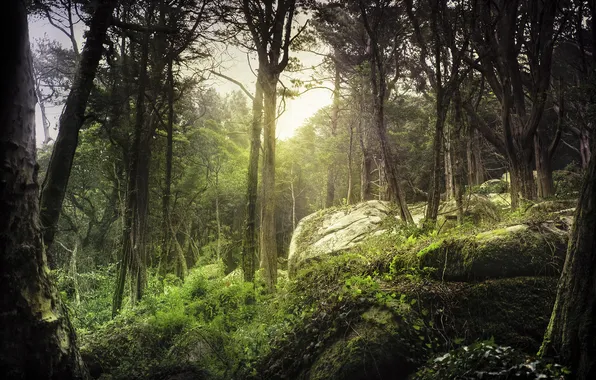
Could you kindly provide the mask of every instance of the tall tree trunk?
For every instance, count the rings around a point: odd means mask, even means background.
[[[347,183],[348,181],[347,188],[346,201],[348,205],[353,203],[352,197],[353,187],[353,175],[352,171],[353,157],[353,127],[351,123],[349,125],[349,144],[347,156],[347,168],[348,174]]]
[[[340,99],[340,82],[341,78],[339,69],[336,64],[335,74],[332,112],[331,119],[331,137],[334,141],[337,133],[339,115]],[[335,167],[336,165],[332,157],[332,162],[329,163],[327,174],[327,186],[326,207],[332,207],[334,203],[335,189],[335,175],[336,171]]]
[[[217,240],[216,253],[217,263],[220,263],[221,259],[221,253],[222,231],[220,212],[219,191],[219,166],[215,172],[215,212],[217,228]]]
[[[580,134],[580,152],[582,169],[587,169],[589,163],[591,159],[591,144],[590,133],[586,128],[582,128]]]
[[[100,0],[91,20],[90,27],[74,79],[72,87],[59,120],[59,130],[42,188],[40,220],[43,227],[44,244],[48,247],[52,244],[56,230],[69,178],[73,160],[78,142],[78,133],[84,122],[84,115],[90,93],[93,87],[93,83],[99,62],[103,52],[103,45],[113,10],[117,1],[113,0]]]
[[[473,129],[474,143],[472,148],[474,165],[474,170],[475,176],[474,174],[475,185],[481,185],[484,181],[484,168],[482,159],[481,138],[479,134],[476,129]]]
[[[142,47],[141,60],[139,66],[140,77],[136,103],[136,114],[134,139],[129,156],[129,166],[126,202],[124,217],[123,242],[122,253],[113,304],[112,313],[114,317],[120,310],[122,305],[124,288],[128,272],[130,272],[131,280],[131,301],[136,301],[141,298],[144,284],[143,279],[145,269],[143,260],[144,252],[144,216],[146,203],[143,194],[144,182],[148,177],[144,177],[146,169],[148,169],[148,146],[144,147],[148,142],[145,130],[145,93],[148,81],[147,70],[149,43],[149,33],[145,31]]]
[[[262,180],[261,222],[260,241],[260,266],[263,270],[266,284],[269,291],[274,291],[277,280],[277,255],[276,230],[274,214],[275,208],[275,137],[277,110],[277,85],[279,74],[269,73],[267,68],[263,68],[264,72],[262,84],[264,97],[264,144],[263,157]]]
[[[169,264],[170,252],[170,243],[171,239],[170,232],[171,220],[170,211],[172,172],[173,150],[173,136],[174,114],[174,90],[173,63],[171,59],[168,63],[167,71],[168,93],[167,91],[168,111],[168,115],[165,172],[165,186],[162,201],[162,211],[163,215],[162,228],[163,237],[162,242],[162,259],[165,268]]]
[[[0,186],[0,279],[2,297],[0,303],[0,373],[7,379],[87,379],[88,375],[78,351],[75,333],[56,289],[50,281],[38,218],[39,210],[35,134],[35,97],[25,2],[17,0],[4,1],[0,20],[4,70],[0,84]]]
[[[584,181],[575,216],[566,259],[558,286],[555,304],[540,352],[541,355],[556,357],[560,363],[571,368],[574,379],[585,380],[596,378],[596,325],[593,320],[596,312],[596,159],[591,159]]]
[[[43,95],[40,87],[37,82],[35,85],[35,90],[37,98],[37,102],[40,108],[41,114],[42,123],[44,135],[43,145],[47,145],[51,141],[50,132],[50,124],[45,107],[45,104],[43,99]]]
[[[261,74],[259,73],[256,84],[256,88],[253,102],[251,128],[250,132],[251,138],[247,179],[246,210],[246,219],[244,229],[244,234],[242,248],[242,265],[245,281],[253,281],[256,268],[257,252],[257,206],[258,184],[258,174],[259,158],[261,147],[261,139],[263,104],[263,92],[261,84]]]
[[[548,148],[545,144],[545,137],[542,130],[538,130],[534,138],[535,159],[537,176],[536,180],[537,186],[537,195],[539,199],[547,198],[553,196],[555,191],[552,173],[552,166]]]
[[[433,166],[431,184],[427,205],[426,213],[425,217],[427,221],[436,222],[438,213],[441,192],[440,179],[443,173],[443,167],[441,163],[441,159],[443,151],[443,137],[446,114],[446,111],[443,107],[439,99],[443,97],[437,94],[436,117],[433,145]]]
[[[453,162],[453,144],[451,132],[451,128],[448,128],[446,132],[446,137],[444,141],[444,174],[445,178],[446,200],[454,199],[455,193]]]
[[[413,219],[407,205],[404,194],[399,183],[399,173],[388,142],[384,113],[385,101],[385,95],[387,90],[383,71],[380,62],[374,58],[371,71],[371,83],[373,90],[376,128],[377,132],[388,185],[391,193],[400,210],[400,216],[403,221],[408,224],[413,223]]]

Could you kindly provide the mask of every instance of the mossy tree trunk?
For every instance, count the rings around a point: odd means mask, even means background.
[[[576,213],[566,259],[557,290],[557,296],[555,304],[540,353],[544,356],[554,356],[562,364],[570,367],[573,373],[573,379],[583,380],[596,379],[596,305],[596,159],[591,159],[585,178]]]
[[[247,182],[246,209],[246,219],[244,229],[244,235],[242,249],[242,265],[245,281],[253,281],[258,254],[257,233],[258,218],[257,211],[258,177],[259,155],[260,155],[263,105],[263,93],[260,81],[260,73],[257,78],[255,94],[253,98],[251,128],[250,132],[251,136]]]
[[[0,25],[4,28],[0,34],[4,54],[3,61],[5,70],[0,81],[0,191],[0,274],[0,289],[2,296],[0,303],[0,372],[3,378],[14,379],[87,379],[88,375],[78,352],[75,334],[57,291],[50,281],[39,222],[39,210],[35,134],[35,97],[25,2],[20,0],[9,0],[3,3],[3,11],[0,15]]]

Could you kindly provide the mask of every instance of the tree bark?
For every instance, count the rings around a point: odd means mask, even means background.
[[[596,312],[596,159],[591,159],[584,181],[575,216],[566,259],[558,286],[555,304],[540,352],[542,356],[554,356],[562,364],[571,368],[574,379],[585,380],[596,378],[596,325],[593,320]]]
[[[90,93],[93,87],[93,83],[99,62],[103,52],[103,45],[114,7],[117,1],[113,0],[100,0],[94,13],[72,87],[59,120],[59,130],[42,188],[40,220],[43,227],[44,244],[48,247],[52,244],[56,230],[63,202],[78,141],[78,133],[84,122],[84,115]]]
[[[145,33],[142,48],[141,59],[139,65],[139,85],[136,102],[136,114],[134,138],[129,157],[128,183],[124,216],[123,243],[121,260],[119,264],[119,270],[114,297],[112,313],[114,317],[118,313],[122,306],[124,287],[128,272],[130,272],[131,280],[131,301],[138,301],[142,296],[144,284],[143,278],[145,269],[144,264],[144,218],[147,204],[143,194],[144,184],[148,177],[144,175],[148,167],[148,157],[149,151],[145,120],[145,93],[148,81],[147,70],[149,47],[149,33]]]
[[[336,66],[335,73],[333,100],[333,105],[331,119],[331,137],[334,141],[337,133],[339,115],[340,99],[340,80],[341,80],[339,68]],[[336,172],[334,159],[332,158],[327,171],[327,183],[326,202],[325,206],[328,208],[333,206],[335,194],[335,174]]]
[[[75,334],[56,289],[50,281],[38,219],[39,211],[35,134],[35,98],[25,1],[9,0],[3,4],[0,22],[4,71],[0,83],[0,183],[0,276],[0,289],[2,296],[0,303],[0,374],[9,379],[87,379],[88,375],[78,351]]]
[[[244,235],[242,247],[242,265],[245,281],[249,282],[253,281],[256,268],[256,264],[258,251],[257,244],[257,235],[256,231],[258,222],[257,213],[258,175],[259,158],[261,147],[262,114],[263,112],[263,92],[259,73],[257,78],[255,94],[253,100],[251,129],[250,133],[251,137],[247,181],[246,210],[246,219],[244,229]]]
[[[269,72],[264,68],[263,80],[262,84],[264,99],[264,139],[262,178],[261,228],[260,235],[260,266],[264,271],[265,280],[269,291],[274,291],[275,284],[277,283],[277,255],[276,230],[274,214],[275,210],[275,147],[276,139],[275,135],[277,111],[277,83],[279,78],[278,74]]]

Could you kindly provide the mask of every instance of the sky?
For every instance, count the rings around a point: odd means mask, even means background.
[[[299,98],[286,100],[285,110],[278,120],[277,127],[277,138],[284,140],[292,136],[298,128],[302,125],[321,108],[332,103],[332,93],[327,89],[314,89],[304,93]],[[218,70],[222,73],[240,82],[252,93],[255,87],[255,77],[248,62],[246,53],[235,47],[229,46],[220,49],[216,60],[222,63]],[[29,19],[29,26],[30,39],[32,42],[37,38],[47,37],[52,40],[57,40],[65,46],[70,46],[70,41],[62,32],[52,26],[44,19]],[[238,90],[238,86],[224,79],[211,75],[208,83],[222,95]],[[58,119],[62,110],[62,106],[46,106],[46,112],[51,124],[51,137],[56,139]],[[322,59],[320,55],[310,53],[300,52],[292,55],[298,58],[304,67],[311,67],[319,65]],[[39,146],[43,140],[43,129],[39,106],[36,106],[36,139]],[[83,31],[81,25],[77,25],[76,32],[79,47],[82,51],[83,42]],[[304,80],[308,79],[309,73],[302,74],[292,73],[290,77]],[[287,75],[283,80],[286,86],[290,86]],[[256,62],[252,60],[252,67],[256,68]]]

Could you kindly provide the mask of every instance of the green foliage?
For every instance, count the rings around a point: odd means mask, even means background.
[[[412,379],[417,380],[454,379],[471,380],[476,379],[491,380],[510,379],[510,378],[531,380],[538,379],[565,379],[570,373],[567,369],[557,364],[528,356],[507,346],[499,346],[490,341],[466,346],[430,360],[427,365],[417,372]]]

